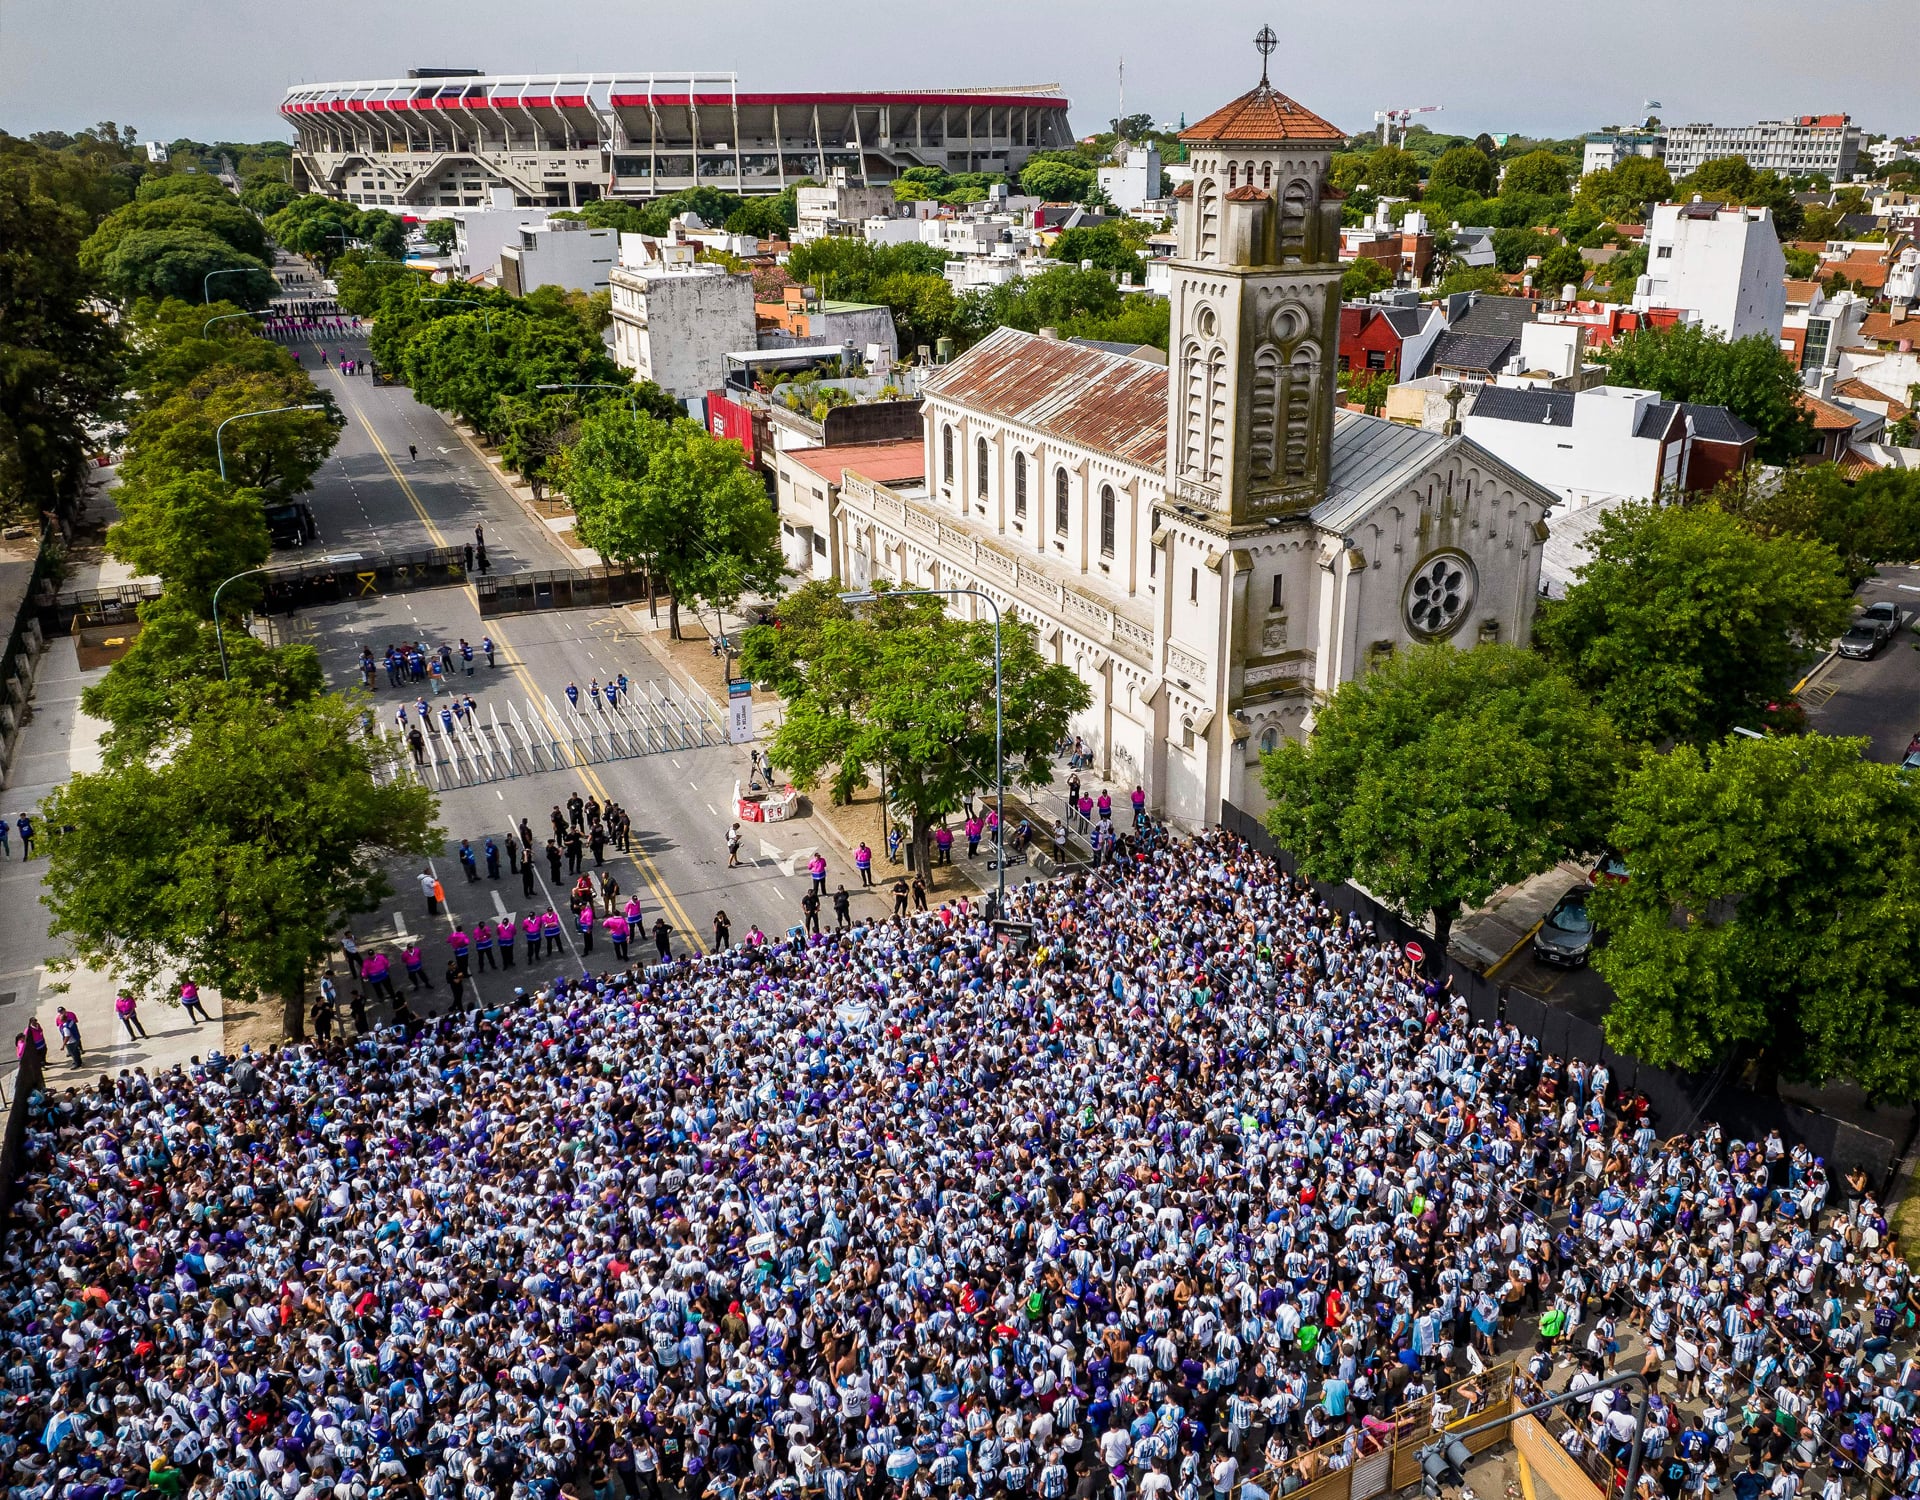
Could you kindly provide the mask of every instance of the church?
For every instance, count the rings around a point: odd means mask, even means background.
[[[973,587],[1036,628],[1043,652],[1081,673],[1094,702],[1076,726],[1106,778],[1145,787],[1153,809],[1183,827],[1216,820],[1223,802],[1260,810],[1259,753],[1309,729],[1316,703],[1396,650],[1417,642],[1527,641],[1530,634],[1550,495],[1458,432],[1415,429],[1340,408],[1337,402],[1341,198],[1327,174],[1344,134],[1271,86],[1263,66],[1260,84],[1184,132],[1193,178],[1181,188],[1168,364],[1002,328],[925,380],[922,441],[889,460],[850,447],[801,455],[824,481],[782,488],[782,521],[804,520],[809,570],[859,588],[883,577],[905,586]],[[957,611],[989,618],[977,599],[959,598]]]

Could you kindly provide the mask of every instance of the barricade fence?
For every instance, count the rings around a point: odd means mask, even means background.
[[[1734,1139],[1760,1139],[1776,1128],[1788,1142],[1802,1141],[1836,1173],[1858,1165],[1879,1185],[1887,1184],[1912,1137],[1896,1139],[1771,1096],[1759,1094],[1728,1081],[1726,1069],[1703,1075],[1678,1074],[1654,1067],[1608,1046],[1601,1027],[1507,983],[1496,982],[1450,955],[1429,955],[1429,969],[1463,997],[1476,1021],[1505,1020],[1539,1041],[1544,1053],[1605,1064],[1619,1089],[1646,1096],[1663,1136],[1686,1132],[1712,1122]],[[1431,950],[1433,939],[1398,913],[1348,884],[1313,883],[1329,909],[1371,923],[1382,939],[1399,944],[1415,939]],[[1295,856],[1279,846],[1258,816],[1223,802],[1220,824],[1291,874],[1299,873]]]
[[[31,1101],[44,1085],[44,1054],[29,1048],[20,1054],[18,1068],[9,1083],[11,1094],[7,1107],[4,1134],[0,1139],[0,1233],[9,1227],[23,1161]]]

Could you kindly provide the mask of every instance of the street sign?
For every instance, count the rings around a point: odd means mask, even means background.
[[[754,737],[752,685],[750,680],[737,679],[728,682],[728,743],[738,744],[751,742]]]
[[[1404,951],[1407,958],[1417,964],[1423,964],[1426,956],[1422,946],[1417,942],[1408,942],[1405,946]]]

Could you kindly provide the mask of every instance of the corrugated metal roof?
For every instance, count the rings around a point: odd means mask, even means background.
[[[1149,470],[1164,468],[1167,430],[1167,370],[1137,359],[1003,327],[922,382],[923,394],[950,401]]]
[[[1327,497],[1310,511],[1313,521],[1337,532],[1357,522],[1380,500],[1435,461],[1444,449],[1467,440],[1339,409],[1334,414],[1331,473]]]

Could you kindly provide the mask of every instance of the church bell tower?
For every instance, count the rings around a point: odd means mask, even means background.
[[[1194,177],[1182,189],[1178,254],[1172,266],[1167,493],[1241,525],[1308,508],[1324,497],[1329,478],[1342,267],[1338,263],[1341,197],[1327,182],[1331,155],[1346,142],[1341,131],[1270,86],[1266,64],[1278,38],[1265,26],[1254,41],[1263,58],[1260,84],[1182,133]]]

